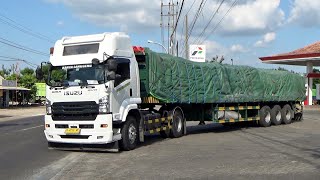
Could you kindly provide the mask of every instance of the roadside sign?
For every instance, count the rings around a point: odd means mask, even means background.
[[[206,56],[206,46],[204,45],[190,45],[189,48],[189,60],[197,62],[205,62]]]

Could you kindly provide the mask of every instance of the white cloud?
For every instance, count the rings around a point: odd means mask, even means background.
[[[213,57],[220,56],[225,56],[230,53],[229,52],[228,48],[225,47],[217,42],[213,41],[210,41],[208,40],[203,43],[206,45],[207,59],[209,59]]]
[[[47,2],[54,3],[61,3],[68,7],[75,16],[81,20],[101,26],[128,30],[129,31],[140,31],[145,32],[150,30],[154,31],[159,30],[160,18],[160,0],[148,0],[148,3],[144,0],[124,0],[120,1],[116,0],[46,0]],[[274,31],[280,26],[281,26],[284,20],[284,12],[279,8],[280,0],[240,0],[237,4],[224,19],[217,30],[217,33],[224,35],[259,35],[267,32]],[[215,12],[221,1],[213,0],[215,1],[207,1],[204,10],[200,16],[198,21],[193,31],[193,35],[196,36],[201,32],[210,18],[213,12]],[[225,1],[218,13],[205,33],[207,36],[224,15],[232,5],[233,1]],[[189,24],[191,24],[192,19],[199,6],[200,2],[196,1],[194,6],[189,13]],[[184,13],[188,10],[192,3],[190,2],[185,3]],[[183,26],[183,18],[185,14],[183,14],[179,23],[179,27]]]
[[[282,9],[280,9],[280,0],[246,0],[239,4],[234,7],[222,22],[219,31],[220,33],[230,35],[250,35],[255,34],[255,35],[264,33],[276,30],[278,28],[283,24],[285,19],[285,15]],[[230,8],[231,4],[226,5],[220,12],[221,16],[225,14],[226,10]]]
[[[301,25],[305,27],[312,27],[319,26],[320,24],[320,13],[319,9],[320,5],[320,1],[318,0],[294,0],[292,10],[291,8],[290,15],[288,21],[290,23],[296,23]]]
[[[264,35],[264,42],[269,43],[275,40],[276,38],[276,33],[275,32],[271,32]]]
[[[120,0],[122,1],[116,0],[47,0],[47,2],[52,3],[61,3],[67,6],[71,10],[73,14],[81,20],[100,26],[114,28],[118,28],[118,30],[122,30],[139,31],[139,30],[146,31],[152,28],[159,27],[160,1],[156,0],[149,0],[147,4],[145,0]]]
[[[254,45],[256,47],[264,47],[268,44],[272,42],[276,39],[276,33],[274,32],[270,32],[264,35],[262,40],[257,41]]]
[[[59,26],[63,26],[64,25],[64,21],[61,20],[57,22],[56,25]]]
[[[248,52],[248,49],[247,49],[241,45],[239,44],[234,44],[236,45],[232,45],[230,49],[232,51],[230,52],[237,53],[243,53]]]

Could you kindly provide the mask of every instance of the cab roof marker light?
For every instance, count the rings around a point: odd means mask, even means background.
[[[54,47],[51,47],[50,50],[50,55],[53,55],[54,51]]]

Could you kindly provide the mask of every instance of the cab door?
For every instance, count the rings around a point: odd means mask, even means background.
[[[130,61],[129,59],[121,58],[117,58],[117,69],[116,74],[119,75],[114,82],[114,88],[112,102],[112,112],[115,113],[119,113],[120,107],[124,100],[128,99],[131,97],[132,91],[131,89],[132,87],[130,75]]]

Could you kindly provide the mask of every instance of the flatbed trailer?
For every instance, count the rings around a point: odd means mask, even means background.
[[[104,33],[93,35],[70,37],[65,37],[57,41],[54,48],[50,49],[49,76],[46,88],[46,96],[45,135],[47,139],[49,148],[68,149],[85,149],[98,150],[115,149],[130,150],[135,149],[139,142],[144,142],[144,136],[148,134],[160,133],[162,137],[178,138],[186,134],[186,121],[211,121],[215,123],[224,124],[247,122],[254,122],[264,127],[282,124],[288,124],[295,120],[301,120],[303,111],[302,101],[305,97],[304,78],[296,74],[286,72],[258,69],[246,66],[235,66],[212,63],[194,63],[182,58],[160,53],[155,53],[148,49],[131,45],[129,36],[123,33]],[[38,79],[44,78],[40,66],[36,72]],[[66,76],[55,79],[52,75],[58,71]]]

